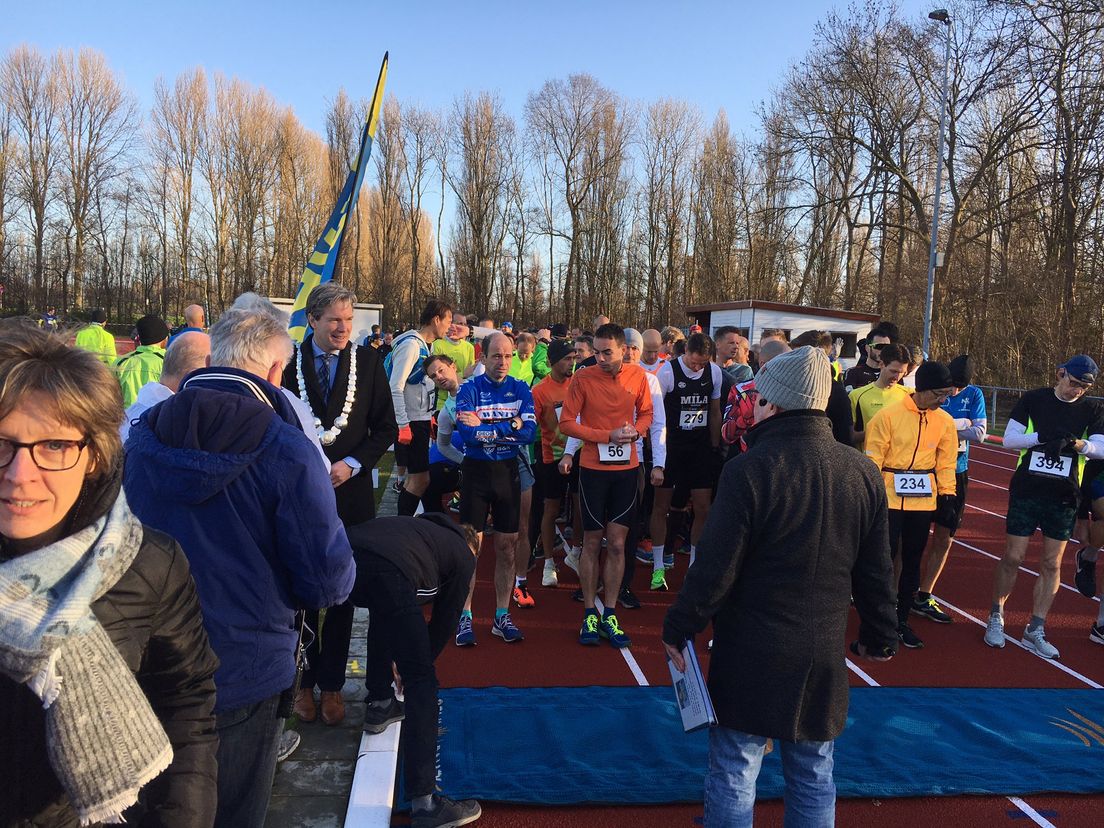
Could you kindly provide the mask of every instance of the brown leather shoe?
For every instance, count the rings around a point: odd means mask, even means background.
[[[321,694],[321,718],[324,723],[331,726],[339,724],[343,721],[345,714],[345,706],[341,691],[323,691]]]
[[[314,699],[313,690],[301,688],[297,691],[293,707],[293,711],[301,723],[310,723],[315,721],[317,717],[317,706]]]

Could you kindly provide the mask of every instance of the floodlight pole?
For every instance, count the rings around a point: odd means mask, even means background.
[[[924,315],[923,350],[926,359],[930,359],[932,314],[933,310],[938,234],[941,203],[941,192],[946,123],[948,112],[948,97],[951,48],[951,31],[952,21],[946,9],[938,9],[929,13],[928,17],[944,24],[946,28],[944,70],[941,99],[940,120],[937,147],[937,165],[935,183],[934,200],[930,239],[928,277]]]

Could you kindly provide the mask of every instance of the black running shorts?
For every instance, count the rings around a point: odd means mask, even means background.
[[[460,522],[472,525],[475,530],[481,532],[485,529],[488,515],[493,516],[495,533],[506,534],[516,533],[519,528],[520,500],[520,485],[519,466],[516,458],[505,460],[476,460],[466,457],[462,466],[462,484],[459,509]]]
[[[934,523],[950,530],[950,536],[954,537],[961,523],[966,502],[966,496],[968,481],[968,472],[960,472],[956,474],[956,481],[955,510],[953,520],[946,522],[939,521],[937,510]]]
[[[716,483],[720,473],[719,457],[710,445],[680,446],[668,445],[666,464],[664,468],[664,480],[661,488],[676,488],[689,490],[712,489]]]
[[[559,462],[547,463],[541,462],[539,471],[543,492],[543,498],[548,499],[562,500],[567,491],[569,475],[564,475],[559,472]]]
[[[600,470],[581,468],[579,474],[580,503],[582,510],[583,531],[603,531],[610,522],[630,528],[634,519],[638,487],[639,472],[638,468],[611,470]]]
[[[406,463],[408,473],[416,473],[427,472],[429,468],[430,421],[413,421],[409,423],[413,438],[406,448]]]

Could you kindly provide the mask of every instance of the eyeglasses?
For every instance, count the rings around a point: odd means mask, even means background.
[[[30,450],[32,459],[40,470],[47,471],[63,471],[71,469],[78,463],[83,451],[90,442],[88,438],[80,440],[47,439],[28,443],[9,440],[0,438],[0,469],[9,467],[19,449],[26,448]]]
[[[867,348],[876,351],[881,351],[884,346],[890,343],[879,343],[875,344],[868,344]]]
[[[1067,375],[1067,379],[1071,385],[1075,388],[1086,390],[1092,387],[1092,382],[1084,382],[1073,378]]]

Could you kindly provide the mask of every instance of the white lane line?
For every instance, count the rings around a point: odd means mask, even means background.
[[[1009,491],[1008,487],[1003,486],[978,479],[972,477],[968,478],[970,482],[987,486],[1005,491]]]
[[[974,464],[982,465],[1002,470],[1008,472],[1014,472],[1015,468],[1010,468],[999,465],[978,460],[971,458],[969,462],[971,465]]]
[[[850,659],[846,658],[845,660],[847,667],[866,683],[868,686],[877,687],[881,685]]]
[[[975,506],[967,502],[966,505],[967,507],[986,514],[999,518],[1002,520],[1006,520],[1006,516],[980,507]]]
[[[970,446],[971,452],[974,448],[987,451],[1000,455],[1008,457],[1014,457],[1018,456],[1018,451],[1012,449],[1008,449],[990,444],[981,444],[971,442]]]
[[[649,683],[635,658],[628,647],[618,649],[637,682],[639,686],[649,686]],[[595,605],[599,612],[604,614],[605,608],[601,600],[596,597],[595,601]]]
[[[952,542],[970,550],[997,561],[1001,561],[1001,556],[989,552],[967,543],[956,538]],[[1038,572],[1023,565],[1019,565],[1018,570],[1035,577],[1041,576]],[[1080,591],[1075,588],[1060,581],[1059,586],[1062,588],[1081,595]],[[1099,597],[1093,597],[1091,600],[1099,602]]]
[[[1056,826],[1045,818],[1020,797],[1010,796],[1006,798],[1029,818],[1034,823],[1042,828],[1056,828]]]
[[[1056,660],[1046,659],[1039,659],[1042,661],[1095,689],[1104,689],[1104,685],[1098,683]],[[987,626],[985,622],[950,603],[940,597],[941,604],[983,628]],[[1010,635],[1006,635],[1006,641],[1011,643],[1033,656],[1037,657],[1020,642],[1020,640]]]

